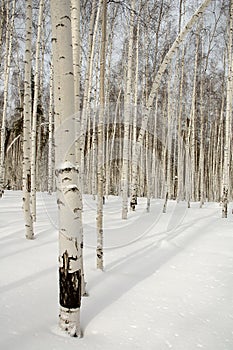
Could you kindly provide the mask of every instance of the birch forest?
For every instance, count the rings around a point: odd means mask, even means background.
[[[80,336],[80,309],[86,286],[83,257],[82,194],[92,195],[96,208],[96,269],[104,270],[104,204],[110,195],[119,197],[121,201],[120,219],[126,220],[130,211],[137,211],[137,198],[142,197],[148,198],[145,213],[150,211],[150,201],[154,198],[163,198],[165,214],[169,200],[184,201],[189,208],[193,202],[200,202],[200,209],[209,201],[220,203],[219,216],[226,218],[228,214],[228,203],[233,197],[232,119],[233,61],[233,0],[69,0],[0,0],[0,167],[0,197],[4,197],[5,190],[21,190],[25,227],[25,236],[28,240],[35,238],[34,223],[37,218],[36,197],[38,192],[56,193],[59,219],[59,275],[60,301],[59,322],[61,329],[73,336]]]

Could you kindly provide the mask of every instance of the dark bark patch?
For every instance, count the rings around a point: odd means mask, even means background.
[[[31,192],[31,178],[29,174],[27,174],[27,181],[26,182],[27,192]]]
[[[65,204],[59,199],[58,198],[57,203],[58,206],[63,205],[64,207]]]
[[[59,274],[60,296],[60,305],[63,307],[70,309],[75,309],[80,307],[81,303],[81,270],[78,270],[73,272],[69,272],[70,266],[70,261],[72,260],[76,260],[79,258],[71,256],[73,257],[68,256],[68,252],[66,250],[62,256],[63,266],[59,268]]]

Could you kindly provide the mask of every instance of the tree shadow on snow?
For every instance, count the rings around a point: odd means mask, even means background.
[[[122,258],[117,259],[113,262],[107,265],[104,273],[99,274],[92,281],[88,282],[88,291],[90,296],[83,306],[83,328],[85,329],[91,321],[95,317],[106,308],[113,303],[139,283],[152,275],[171,259],[177,255],[183,250],[204,235],[210,233],[210,227],[217,223],[213,220],[213,216],[207,216],[210,218],[200,229],[188,230],[193,228],[193,224],[187,223],[174,232],[172,232],[154,241],[152,236],[148,243],[146,235],[140,243],[142,247],[136,249],[136,244],[132,246],[132,253]],[[179,238],[179,243],[174,240]]]

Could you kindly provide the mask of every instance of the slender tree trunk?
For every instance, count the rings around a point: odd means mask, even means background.
[[[129,144],[130,126],[132,107],[131,93],[132,89],[132,69],[133,47],[134,15],[135,1],[133,1],[132,6],[130,20],[130,27],[128,51],[127,68],[126,87],[125,91],[124,104],[124,129],[123,150],[123,154],[122,177],[122,219],[127,219],[128,205],[128,194],[129,162]]]
[[[84,157],[85,145],[85,140],[87,128],[87,120],[89,115],[90,105],[90,97],[92,85],[92,81],[94,61],[95,44],[96,38],[101,6],[101,0],[99,0],[98,7],[96,11],[96,1],[93,1],[92,5],[92,9],[89,27],[88,50],[87,66],[86,67],[85,78],[84,91],[82,111],[81,131],[80,140],[80,177],[82,191],[84,189],[85,167]]]
[[[40,50],[41,34],[43,19],[44,0],[40,0],[39,8],[38,27],[37,33],[36,52],[35,65],[34,88],[33,110],[32,117],[31,142],[32,143],[31,148],[31,209],[33,221],[36,221],[36,164],[36,150],[37,128],[37,109],[39,93],[39,85],[40,63]]]
[[[53,64],[51,61],[50,74],[50,91],[49,112],[49,127],[48,125],[49,131],[49,137],[48,144],[49,148],[48,153],[48,193],[51,194],[54,190],[54,132],[53,134],[54,126],[54,96],[53,92],[54,88],[53,73]]]
[[[15,9],[16,1],[14,0],[12,4],[11,21],[10,20],[10,15],[9,2],[7,2],[7,17],[6,22],[7,26],[6,37],[6,52],[4,72],[4,83],[3,104],[2,119],[1,130],[1,134],[0,155],[0,198],[2,195],[4,190],[5,178],[5,144],[6,122],[7,113],[8,99],[9,79],[10,71],[11,60],[12,50],[12,46],[13,32],[15,13]]]
[[[188,208],[190,208],[191,190],[191,165],[190,146],[190,129],[189,120],[187,120],[187,125],[185,141],[185,197],[187,204]]]
[[[132,158],[134,157],[136,152],[137,132],[138,109],[138,90],[139,68],[139,32],[140,28],[139,25],[140,21],[138,19],[136,35],[135,52],[135,77],[134,90],[133,111],[133,126],[132,124],[133,129],[132,134],[133,132],[132,139]],[[134,211],[137,203],[137,167],[135,167],[135,163],[131,162],[131,171],[132,175],[131,184],[131,191],[130,206],[133,211]]]
[[[184,46],[182,50],[181,67],[181,75],[180,82],[179,97],[179,101],[178,122],[178,169],[177,190],[177,200],[178,202],[182,199],[184,198],[184,175],[183,177],[184,171],[184,162],[183,151],[184,147],[183,143],[182,126],[182,120],[183,102],[182,104],[183,97],[183,93],[184,73],[184,63],[185,51]]]
[[[232,41],[233,35],[232,36],[233,28],[233,1],[231,0],[230,3],[230,22],[229,26],[228,49],[228,67],[227,86],[226,109],[225,132],[224,156],[223,170],[222,193],[222,218],[227,218],[228,203],[229,181],[230,157],[230,130],[232,114],[232,91],[233,75],[232,77],[233,72],[232,51],[233,45]]]
[[[199,41],[199,35],[200,27],[197,33],[196,44],[195,60],[194,67],[193,87],[192,96],[191,108],[190,119],[190,145],[191,167],[191,197],[193,201],[196,201],[196,182],[197,178],[196,173],[196,123],[196,105],[197,75],[198,63]]]
[[[30,167],[31,147],[30,137],[31,127],[31,51],[32,29],[32,0],[26,0],[26,31],[25,54],[25,67],[24,90],[24,97],[23,108],[24,112],[23,129],[24,134],[23,135],[23,205],[25,221],[26,235],[26,239],[34,239],[33,226],[33,221],[31,213],[30,203],[31,185],[31,171]]]
[[[101,42],[100,65],[100,106],[98,126],[98,153],[97,176],[97,193],[98,197],[97,210],[97,263],[97,269],[103,270],[103,215],[103,184],[104,180],[103,175],[103,164],[104,158],[103,149],[104,135],[103,128],[104,122],[105,100],[105,87],[104,89],[105,81],[105,72],[106,50],[106,33],[107,11],[107,0],[102,0],[102,21],[101,36],[102,34]]]

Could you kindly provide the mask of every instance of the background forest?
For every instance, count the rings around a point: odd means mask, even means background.
[[[137,195],[142,196],[165,198],[167,192],[169,198],[219,201],[222,193],[226,116],[227,84],[229,64],[229,1],[212,1],[203,15],[192,28],[174,54],[162,77],[153,102],[153,108],[143,140],[143,145],[137,170]],[[125,181],[129,190],[133,179],[132,154],[141,125],[142,118],[158,70],[165,56],[181,29],[200,4],[200,1],[134,1],[108,1],[105,82],[104,155],[104,194],[121,194]],[[0,78],[1,137],[1,184],[12,189],[22,189],[22,162],[24,78],[25,10],[24,2],[1,0],[0,40],[1,70]],[[36,188],[43,191],[54,188],[52,172],[54,168],[53,133],[53,95],[51,91],[51,32],[49,2],[45,1],[33,1],[33,26],[31,82],[31,90],[33,115],[36,119]],[[98,117],[101,26],[100,5],[99,1],[81,1],[81,61],[80,108],[82,117],[81,148],[82,188],[84,193],[96,194],[97,169],[96,156],[98,151],[97,136]],[[129,142],[127,156],[124,149],[124,139],[127,135]],[[43,3],[42,18],[38,18],[40,4]],[[36,93],[36,106],[34,102],[35,89]],[[42,26],[39,33],[37,25]],[[36,45],[39,38],[39,49]]]

